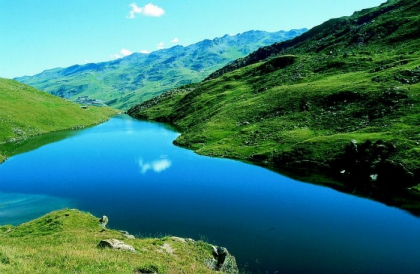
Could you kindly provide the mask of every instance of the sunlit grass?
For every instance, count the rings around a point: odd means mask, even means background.
[[[46,215],[38,219],[15,227],[9,226],[0,227],[0,273],[131,273],[150,267],[157,269],[159,273],[212,273],[204,264],[205,259],[212,258],[212,249],[210,245],[200,241],[180,240],[171,237],[126,239],[121,232],[109,229],[104,230],[99,226],[98,219],[92,215],[75,210],[60,210]],[[102,239],[119,239],[135,248],[136,253],[118,250],[102,249],[96,247]],[[162,247],[165,243],[173,249],[172,254]]]
[[[110,108],[89,107],[88,109],[82,109],[79,105],[37,90],[33,88],[12,80],[4,79],[0,79],[0,161],[5,158],[2,147],[6,143],[11,143],[23,140],[29,137],[55,131],[70,129],[80,128],[100,123],[108,119],[118,111]]]

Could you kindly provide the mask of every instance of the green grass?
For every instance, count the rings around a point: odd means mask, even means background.
[[[333,19],[292,40],[266,47],[238,60],[216,72],[203,82],[177,89],[130,109],[128,113],[135,117],[171,122],[183,132],[174,143],[194,150],[198,153],[219,157],[228,157],[262,165],[302,180],[322,184],[405,208],[410,207],[411,212],[420,213],[420,202],[417,196],[407,194],[407,188],[420,189],[420,72],[419,32],[420,26],[420,3],[411,1],[390,1],[384,5],[362,12],[356,12],[353,16]],[[351,140],[356,140],[362,151],[351,156]],[[378,181],[372,181],[370,175],[379,174]],[[395,26],[394,21],[401,22]]]
[[[141,273],[151,269],[156,273],[213,273],[205,265],[205,261],[212,258],[212,247],[208,244],[201,241],[192,241],[167,236],[162,238],[146,238],[128,239],[120,232],[110,229],[103,230],[99,225],[98,218],[90,214],[71,209],[67,209],[53,212],[35,220],[16,226],[0,226],[0,273],[7,273],[130,273]],[[98,243],[104,239],[117,239],[134,247],[137,253],[125,251],[97,248]],[[168,246],[173,249],[172,253],[164,248]]]
[[[106,120],[111,116],[117,114],[116,110],[110,108],[90,107],[87,109],[82,109],[79,105],[37,90],[36,89],[12,80],[4,79],[0,79],[0,162],[4,161],[6,157],[12,155],[10,147],[17,143],[24,141],[30,137],[56,131],[81,128],[100,123]]]

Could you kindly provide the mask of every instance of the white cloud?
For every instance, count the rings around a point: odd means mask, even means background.
[[[150,170],[152,170],[157,173],[161,173],[163,171],[167,169],[172,165],[171,161],[165,158],[157,160],[150,162],[146,162],[142,159],[140,158],[138,161],[139,166],[140,168],[140,172],[143,174],[147,173]]]
[[[124,49],[120,49],[122,50],[120,51],[123,56],[127,56],[132,54],[133,53],[129,50],[122,48]]]
[[[139,171],[143,174],[147,173],[147,171],[151,169],[151,164],[149,163],[145,163],[141,160],[139,163],[140,170],[142,171]]]
[[[165,47],[163,42],[159,42],[161,43],[157,44],[157,49],[164,49]]]
[[[161,159],[163,160],[156,161],[152,163],[153,170],[157,173],[159,173],[167,169],[171,166],[171,162],[170,161],[166,159]]]
[[[176,36],[172,41],[171,39],[171,43],[178,43],[179,41],[179,40]]]
[[[142,14],[146,16],[155,17],[159,17],[165,14],[165,12],[162,8],[152,4],[151,2],[143,7],[138,7],[136,3],[133,3],[129,5],[131,8],[131,10],[128,15],[127,18],[132,19],[134,19],[137,13],[138,14]]]
[[[135,4],[137,3],[134,3],[130,4],[130,7],[132,7],[132,11],[135,13],[140,13],[142,12],[142,8],[139,7]]]
[[[163,15],[164,15],[165,11],[161,8],[152,4],[151,2],[144,7],[144,14],[147,16],[159,17]]]
[[[113,59],[118,59],[129,55],[133,53],[129,50],[123,48],[123,49],[120,50],[120,53],[116,54],[112,54],[110,57]]]
[[[122,57],[121,55],[117,54],[113,54],[109,56],[113,59],[118,59]]]
[[[141,50],[140,53],[144,54],[148,54],[151,52],[147,50]]]
[[[135,14],[134,11],[130,11],[128,16],[126,18],[130,19],[134,19],[135,18]]]

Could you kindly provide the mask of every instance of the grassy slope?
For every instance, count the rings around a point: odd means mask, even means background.
[[[420,184],[420,39],[420,3],[416,1],[390,1],[380,7],[358,12],[352,16],[331,20],[292,40],[261,49],[213,74],[204,82],[175,90],[133,108],[129,112],[132,116],[170,122],[179,127],[183,134],[175,142],[180,145],[191,148],[201,154],[239,159],[267,166],[303,180],[329,185],[340,190],[366,196],[419,213],[419,198],[406,194],[406,188]],[[357,141],[356,148],[351,143]]]
[[[128,239],[120,232],[113,230],[104,230],[99,226],[98,219],[90,214],[74,210],[60,210],[46,215],[42,217],[15,227],[9,226],[0,226],[0,273],[7,273],[139,273],[153,273],[145,270],[161,273],[213,273],[205,265],[205,260],[212,258],[212,246],[200,241],[189,241],[183,242],[172,237]],[[137,253],[107,249],[101,249],[96,246],[104,239],[117,239],[134,247]],[[166,244],[174,250],[172,255],[162,247]]]
[[[79,105],[64,100],[15,81],[6,79],[0,79],[0,161],[1,163],[10,152],[5,153],[5,147],[12,143],[20,141],[32,136],[68,129],[80,128],[103,122],[116,113],[116,110],[109,108],[96,108],[92,107],[85,110],[81,109]]]

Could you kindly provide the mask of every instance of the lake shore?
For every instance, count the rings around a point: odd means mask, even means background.
[[[105,119],[93,122],[92,124],[71,126],[71,128],[61,128],[37,134],[25,136],[26,137],[15,137],[10,140],[0,143],[0,165],[8,159],[8,158],[18,154],[30,151],[38,148],[51,142],[57,141],[63,138],[66,138],[66,132],[76,130],[80,130],[95,126],[105,122],[109,120],[113,116],[118,115],[117,111],[109,113]],[[56,133],[55,139],[54,137],[48,140],[48,138],[42,138],[48,135],[51,136]],[[37,137],[40,137],[44,140],[40,143],[36,142]],[[62,138],[57,136],[62,134]]]
[[[201,156],[192,151],[173,145],[173,140],[179,136],[178,132],[164,124],[136,120],[126,115],[114,116],[107,122],[94,127],[75,131],[66,137],[27,153],[17,155],[0,166],[2,181],[1,192],[9,194],[9,200],[21,199],[9,208],[9,214],[21,209],[16,221],[20,223],[25,212],[32,214],[42,209],[48,212],[64,207],[76,208],[98,216],[107,215],[113,228],[129,231],[135,235],[145,235],[149,238],[163,238],[155,235],[175,235],[185,238],[202,239],[207,242],[226,247],[236,258],[240,267],[252,272],[263,272],[286,271],[292,267],[305,274],[310,271],[323,272],[352,269],[362,272],[382,272],[391,266],[381,263],[372,268],[367,268],[372,260],[387,261],[383,258],[396,258],[403,255],[408,262],[405,269],[416,267],[417,260],[407,259],[418,255],[409,245],[415,241],[419,219],[405,212],[373,201],[342,193],[328,188],[293,180],[261,167],[227,159]],[[315,245],[319,251],[316,258],[312,250]],[[388,237],[390,231],[399,237]],[[352,239],[352,245],[347,244],[348,239]],[[18,193],[25,196],[10,196]],[[280,262],[279,257],[288,259]],[[302,266],[302,260],[309,262]],[[68,204],[59,204],[57,200]],[[341,252],[336,251],[338,245]]]
[[[0,234],[2,238],[2,247],[0,247],[0,272],[5,273],[41,273],[64,272],[101,273],[151,273],[150,271],[161,273],[212,273],[212,268],[216,269],[217,261],[213,251],[216,247],[201,241],[168,236],[160,238],[137,238],[125,231],[110,229],[100,223],[100,218],[75,209],[66,209],[52,212],[46,215],[17,226],[6,225],[0,227]],[[238,273],[238,268],[234,257],[227,252],[222,263],[217,268],[226,273]],[[119,246],[102,247],[101,242],[118,242]],[[108,221],[112,223],[112,219]]]

